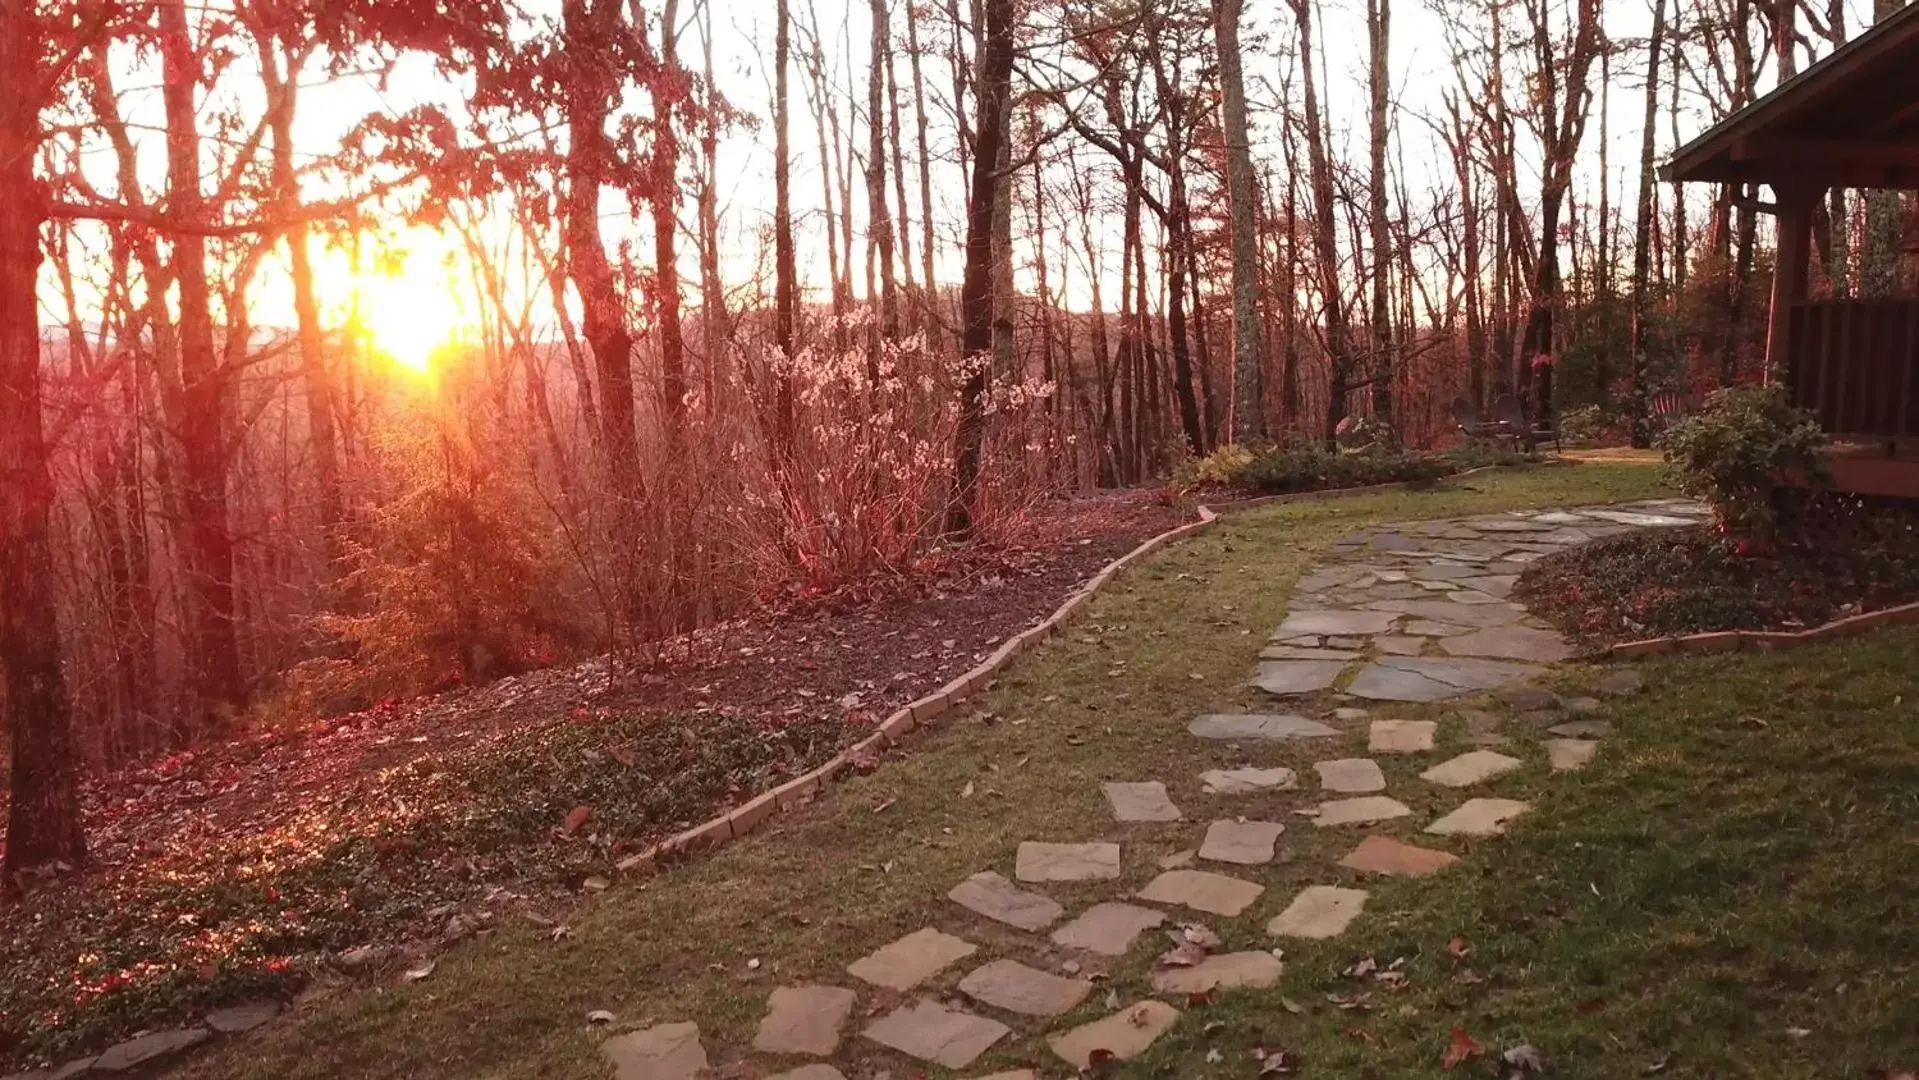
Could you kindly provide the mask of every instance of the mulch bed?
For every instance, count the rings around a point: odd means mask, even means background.
[[[0,1065],[66,1059],[140,1029],[184,1022],[237,998],[332,993],[370,974],[389,979],[445,945],[514,917],[557,927],[579,895],[606,887],[619,859],[828,760],[894,710],[979,664],[1000,642],[1046,616],[1098,569],[1146,539],[1191,519],[1187,510],[1148,493],[1072,499],[1037,510],[1017,549],[960,549],[929,558],[916,574],[879,580],[688,635],[633,656],[611,657],[184,753],[87,784],[84,794],[94,864],[0,913]]]
[[[1850,615],[1919,601],[1919,510],[1876,506],[1832,496],[1805,512],[1772,544],[1762,547],[1736,541],[1709,527],[1651,530],[1607,538],[1538,560],[1521,577],[1514,591],[1536,612],[1581,644],[1601,647],[1625,641],[1734,630],[1800,630]]]

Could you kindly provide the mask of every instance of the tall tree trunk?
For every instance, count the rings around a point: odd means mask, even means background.
[[[1008,181],[1001,169],[1010,120],[1011,77],[1014,59],[1014,0],[981,0],[984,11],[984,35],[979,64],[978,102],[972,152],[973,176],[969,200],[966,259],[961,298],[963,314],[961,352],[970,368],[962,393],[956,438],[954,494],[947,511],[946,531],[957,536],[970,536],[979,519],[980,470],[984,443],[986,407],[995,328],[996,206],[1001,202],[999,187]]]
[[[1649,412],[1649,362],[1646,352],[1646,322],[1650,314],[1649,282],[1651,225],[1657,209],[1654,193],[1656,141],[1655,134],[1665,18],[1665,0],[1655,0],[1653,29],[1648,51],[1645,104],[1636,210],[1634,257],[1632,273],[1632,314],[1630,350],[1633,368],[1632,445],[1641,448],[1650,447]]]
[[[934,209],[931,178],[931,160],[929,148],[929,120],[926,108],[921,49],[918,31],[918,4],[910,0],[906,3],[908,42],[913,89],[921,211],[921,243],[923,303],[922,320],[929,335],[933,335],[928,344],[937,349],[936,337],[940,328],[938,288],[935,276]]]
[[[1369,80],[1370,106],[1370,131],[1369,242],[1372,264],[1371,334],[1373,355],[1371,397],[1374,414],[1383,420],[1393,419],[1394,346],[1389,296],[1389,278],[1392,261],[1389,239],[1386,154],[1389,131],[1390,75],[1389,63],[1390,0],[1367,0],[1367,26],[1371,54]]]
[[[1338,270],[1339,264],[1335,196],[1324,135],[1324,120],[1318,102],[1312,34],[1312,0],[1291,0],[1297,23],[1300,48],[1304,113],[1301,120],[1306,135],[1311,192],[1314,203],[1314,239],[1318,283],[1324,307],[1325,336],[1329,367],[1329,394],[1323,436],[1328,443],[1333,442],[1338,424],[1347,414],[1346,396],[1350,375],[1351,354]]]
[[[1251,157],[1239,32],[1244,0],[1215,0],[1214,7],[1220,66],[1222,129],[1226,146],[1226,173],[1231,229],[1233,300],[1233,383],[1231,432],[1233,440],[1244,447],[1258,441],[1264,432],[1262,372],[1263,353],[1259,307],[1259,256],[1257,232],[1257,194]]]
[[[777,0],[775,63],[775,266],[775,356],[772,362],[774,403],[770,437],[773,444],[776,475],[783,477],[792,464],[795,433],[793,374],[790,367],[796,350],[797,289],[793,219],[791,205],[791,168],[789,79],[791,22],[789,0]],[[827,232],[830,249],[833,245],[830,225]],[[836,253],[828,251],[833,263],[837,263]]]
[[[880,320],[869,340],[869,378],[877,380],[880,337],[895,341],[899,333],[898,309],[894,286],[894,243],[886,176],[886,58],[889,51],[888,13],[885,0],[871,0],[872,31],[868,107],[869,144],[867,165],[869,252],[876,252],[878,261],[878,304]],[[869,287],[869,302],[875,301]]]
[[[718,371],[724,360],[730,324],[720,267],[720,238],[718,214],[718,170],[717,151],[720,127],[720,112],[712,45],[713,39],[712,4],[702,4],[702,44],[707,101],[700,136],[702,173],[698,196],[698,213],[703,353],[702,389],[708,421],[724,412],[719,401]]]
[[[214,338],[206,260],[206,231],[210,216],[201,185],[195,87],[200,83],[204,65],[190,38],[184,0],[167,0],[159,5],[159,38],[165,76],[162,99],[166,113],[169,211],[175,228],[172,238],[174,277],[178,290],[181,393],[182,412],[174,424],[185,472],[183,503],[190,543],[194,685],[198,701],[193,728],[176,731],[181,741],[202,731],[226,729],[246,700],[236,634],[233,574],[234,558],[226,488],[226,394]]]
[[[676,123],[678,88],[682,84],[677,51],[677,0],[667,0],[662,14],[660,60],[664,75],[653,90],[652,190],[649,199],[653,221],[655,245],[653,301],[661,370],[660,392],[668,461],[677,462],[685,452],[688,383],[686,374],[680,284],[677,254],[680,144]],[[634,33],[642,32],[644,15],[635,0]]]
[[[0,686],[10,765],[10,796],[4,865],[0,865],[0,895],[22,892],[29,872],[85,861],[86,849],[77,789],[78,764],[72,729],[71,705],[63,670],[51,538],[51,514],[54,497],[41,401],[37,286],[45,195],[34,171],[41,138],[41,61],[47,45],[33,0],[0,0],[0,77],[9,89],[0,96],[0,190],[9,193],[0,200]]]

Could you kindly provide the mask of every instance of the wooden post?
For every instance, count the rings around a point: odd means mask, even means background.
[[[1790,180],[1774,184],[1777,207],[1777,244],[1767,342],[1765,380],[1769,385],[1782,374],[1789,359],[1791,305],[1803,302],[1807,294],[1807,266],[1812,212],[1824,192],[1820,186]]]

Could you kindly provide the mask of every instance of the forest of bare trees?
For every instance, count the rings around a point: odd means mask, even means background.
[[[1515,393],[1536,413],[1596,406],[1607,424],[1640,442],[1650,393],[1709,389],[1759,372],[1771,240],[1754,190],[1677,192],[1652,174],[1675,145],[1835,48],[1872,13],[1770,0],[1373,0],[1348,13],[1307,0],[764,0],[738,5],[702,0],[231,0],[221,3],[0,0],[0,601],[0,688],[12,771],[5,880],[84,860],[77,778],[281,718],[347,710],[670,637],[776,598],[827,591],[881,569],[905,571],[941,545],[1016,543],[1024,509],[1057,493],[1146,483],[1225,445],[1330,440],[1346,417],[1371,417],[1417,448],[1452,436],[1451,403]],[[1900,197],[1835,191],[1814,226],[1820,294],[1882,294],[1900,287]],[[1556,370],[1550,400],[1534,384],[1540,357]]]

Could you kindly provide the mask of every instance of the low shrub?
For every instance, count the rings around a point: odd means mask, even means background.
[[[1562,414],[1559,420],[1559,434],[1564,441],[1577,443],[1596,442],[1603,437],[1609,425],[1609,419],[1599,405],[1593,404],[1572,409]]]
[[[1711,505],[1722,530],[1761,542],[1769,541],[1793,508],[1788,476],[1795,474],[1821,484],[1827,477],[1819,451],[1827,441],[1813,416],[1788,404],[1780,388],[1742,384],[1714,392],[1701,412],[1679,420],[1658,441],[1683,490]]]

